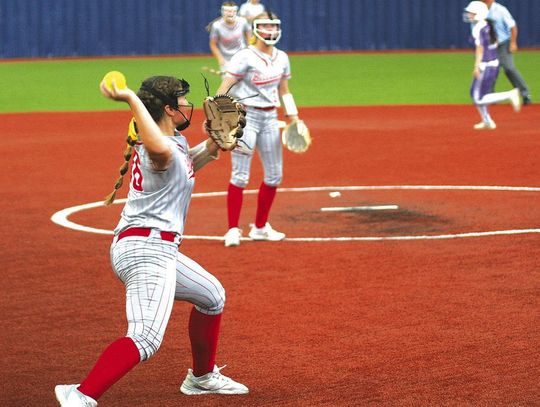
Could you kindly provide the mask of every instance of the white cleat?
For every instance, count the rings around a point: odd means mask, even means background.
[[[249,232],[249,236],[252,240],[259,241],[280,241],[284,239],[286,235],[273,229],[269,223],[267,222],[263,228],[257,228],[254,224]]]
[[[224,237],[224,243],[225,247],[231,247],[238,246],[240,245],[240,241],[242,234],[242,230],[237,227],[235,227],[228,230]]]
[[[474,129],[477,130],[493,130],[497,127],[494,121],[489,121],[491,122],[481,122],[474,125]]]
[[[97,407],[97,401],[86,395],[77,390],[79,384],[75,384],[73,385],[59,385],[55,386],[55,392],[56,398],[62,407]]]
[[[515,112],[519,112],[521,109],[522,105],[522,101],[519,89],[515,88],[510,91],[511,93],[510,101],[513,108]]]
[[[213,372],[208,373],[200,377],[195,377],[193,374],[192,369],[188,369],[187,375],[180,388],[181,392],[186,395],[219,394],[249,394],[249,389],[242,384],[237,382],[230,378],[221,374],[220,372],[225,366],[219,368],[215,365]]]

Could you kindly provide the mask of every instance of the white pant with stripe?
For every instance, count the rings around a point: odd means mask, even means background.
[[[283,168],[283,160],[280,131],[279,132],[277,117],[277,109],[267,111],[254,108],[248,106],[246,118],[247,123],[240,144],[241,148],[233,150],[232,155],[232,170],[230,182],[237,187],[244,188],[248,185],[253,155],[256,149],[263,164],[264,174],[264,183],[269,186],[277,186],[282,182]],[[246,148],[244,143],[248,145],[251,149]]]
[[[225,290],[219,281],[196,262],[179,252],[177,244],[162,240],[158,234],[153,232],[149,237],[134,236],[125,238],[117,242],[113,241],[110,252],[113,271],[124,284],[126,291],[126,312],[128,323],[127,335],[134,341],[141,355],[141,361],[146,360],[156,353],[160,346],[172,311],[174,300],[188,301],[196,307],[198,311],[210,315],[220,314],[223,310],[225,299]]]

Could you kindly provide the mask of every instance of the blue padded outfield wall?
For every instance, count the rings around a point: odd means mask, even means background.
[[[0,58],[65,57],[122,55],[209,54],[208,37],[205,26],[219,15],[222,0],[0,0]],[[468,48],[468,25],[462,22],[462,10],[469,1],[455,0],[261,0],[264,4],[279,15],[283,24],[283,36],[278,47],[288,51],[312,51]],[[523,48],[540,46],[540,0],[499,0],[511,10],[519,26],[519,45]]]

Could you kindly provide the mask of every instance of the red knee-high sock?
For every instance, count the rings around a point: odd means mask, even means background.
[[[96,400],[115,383],[137,365],[140,361],[140,353],[132,339],[127,337],[124,337],[114,342],[107,347],[102,354],[86,378],[77,389],[84,394],[91,397]]]
[[[238,187],[230,183],[228,189],[227,201],[229,229],[231,228],[238,227],[239,223],[240,214],[243,200],[243,188]]]
[[[258,203],[256,215],[255,225],[258,229],[264,227],[268,219],[269,214],[274,198],[276,194],[277,187],[268,186],[263,182],[260,187],[258,195]]]
[[[213,371],[215,363],[220,326],[221,318],[222,314],[214,315],[207,315],[200,312],[193,308],[191,312],[189,323],[189,335],[192,349],[193,365],[193,375],[200,376]]]

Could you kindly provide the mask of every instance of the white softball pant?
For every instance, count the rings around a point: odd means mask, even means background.
[[[139,350],[142,362],[154,355],[160,347],[171,313],[174,300],[188,301],[194,305],[198,311],[210,315],[220,314],[223,310],[225,299],[225,290],[219,281],[196,262],[179,252],[177,244],[162,240],[157,231],[153,231],[149,237],[134,236],[125,238],[117,242],[113,241],[110,252],[113,271],[124,284],[126,291],[126,312],[128,324],[127,336],[133,340]]]
[[[246,119],[247,123],[240,144],[242,148],[233,150],[232,155],[232,170],[230,182],[234,185],[241,188],[245,188],[249,181],[251,164],[253,156],[255,150],[257,150],[263,165],[264,173],[264,183],[269,186],[277,186],[282,182],[283,166],[283,159],[280,132],[278,127],[277,114],[277,109],[267,111],[249,107],[247,107],[247,112]],[[245,142],[251,149],[251,150],[244,146]]]

